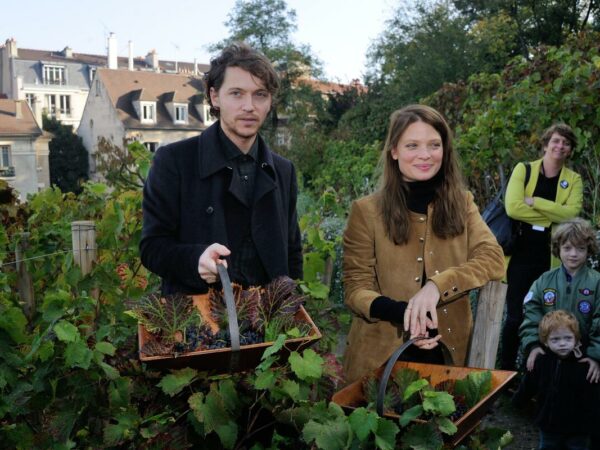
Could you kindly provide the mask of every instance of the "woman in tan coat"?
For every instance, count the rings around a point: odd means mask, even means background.
[[[502,279],[504,272],[503,252],[481,217],[470,192],[465,190],[447,123],[435,109],[421,105],[412,105],[392,113],[383,155],[384,171],[380,190],[355,202],[352,207],[344,235],[344,269],[345,302],[354,314],[344,358],[346,381],[351,382],[381,366],[406,338],[429,337],[418,341],[412,358],[425,360],[435,353],[439,338],[447,345],[455,365],[464,365],[472,329],[472,317],[468,295],[469,290],[482,286],[491,279]]]

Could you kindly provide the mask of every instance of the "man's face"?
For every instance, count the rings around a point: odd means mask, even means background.
[[[565,327],[559,327],[552,331],[548,336],[547,345],[550,350],[561,358],[568,356],[574,348],[576,344],[575,336],[571,330]]]
[[[568,241],[560,245],[560,258],[562,263],[569,274],[575,275],[580,268],[586,263],[588,254],[586,245],[572,243]]]
[[[223,83],[218,91],[211,87],[210,91],[211,101],[214,107],[219,110],[221,126],[225,134],[244,152],[250,149],[258,132],[271,108],[272,97],[262,81],[247,71],[238,67],[228,67],[225,72]]]

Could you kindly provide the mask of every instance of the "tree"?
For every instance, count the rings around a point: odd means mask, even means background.
[[[81,138],[73,133],[73,127],[62,123],[56,119],[44,116],[43,123],[43,129],[52,133],[54,137],[49,144],[49,161],[50,179],[51,185],[55,185],[63,192],[69,192],[80,193],[82,189],[82,184],[88,179],[89,167],[88,154],[82,142]]]
[[[485,22],[487,17],[494,16],[501,14],[507,16],[515,25],[518,31],[514,36],[514,46],[522,56],[529,58],[531,48],[542,44],[559,46],[565,43],[567,38],[571,34],[575,34],[598,26],[597,19],[600,12],[600,3],[588,0],[527,0],[523,1],[489,0],[454,0],[453,3],[457,10],[471,22]]]
[[[281,85],[273,107],[273,114],[271,124],[277,125],[279,114],[289,115],[291,109],[298,102],[307,102],[303,96],[304,90],[296,89],[297,80],[303,76],[315,76],[320,74],[321,63],[312,55],[310,47],[304,44],[296,45],[290,37],[297,28],[295,10],[289,8],[284,0],[238,0],[225,23],[229,30],[230,34],[226,39],[210,46],[210,51],[217,52],[233,42],[244,41],[255,49],[261,52],[269,58],[280,77]],[[265,130],[266,134],[272,134],[274,126],[270,128],[267,120]]]

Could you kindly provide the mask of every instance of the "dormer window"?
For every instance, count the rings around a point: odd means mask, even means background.
[[[141,118],[141,123],[155,123],[156,119],[156,106],[155,102],[140,102]]]
[[[188,120],[188,106],[184,104],[174,104],[174,123],[185,124],[187,124]]]
[[[55,85],[66,85],[65,66],[50,65],[43,65],[43,78],[44,84]]]

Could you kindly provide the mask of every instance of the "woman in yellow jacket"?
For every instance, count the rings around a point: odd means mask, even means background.
[[[521,221],[519,234],[509,261],[507,271],[508,290],[506,296],[507,313],[502,334],[501,368],[507,370],[515,370],[519,343],[518,330],[523,318],[523,300],[532,284],[544,272],[557,265],[561,262],[551,257],[550,239],[553,226],[563,221],[577,216],[582,206],[583,186],[581,176],[565,166],[565,162],[577,145],[576,136],[568,125],[559,123],[548,128],[542,136],[541,141],[544,154],[541,159],[528,163],[530,167],[530,178],[525,186],[526,164],[518,163],[514,168],[507,187],[505,203],[507,213],[511,218]]]
[[[437,329],[430,338],[419,341],[412,358],[435,360],[440,337],[450,351],[454,364],[464,365],[472,329],[472,317],[467,291],[483,285],[491,279],[501,279],[504,273],[504,262],[502,250],[480,215],[472,194],[465,190],[447,123],[436,110],[422,105],[412,105],[393,113],[382,157],[384,171],[380,190],[355,202],[352,207],[344,235],[343,274],[346,304],[354,314],[344,358],[344,368],[347,382],[352,382],[383,364],[407,337],[426,336],[428,331]]]

